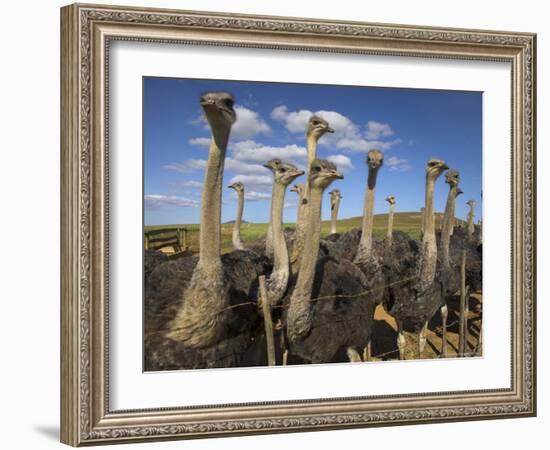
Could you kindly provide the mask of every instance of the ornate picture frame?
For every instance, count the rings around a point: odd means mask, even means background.
[[[534,416],[536,412],[536,191],[536,35],[527,33],[423,27],[217,13],[74,4],[61,9],[61,406],[61,441],[73,446],[159,440],[334,429],[361,427]],[[108,64],[110,44],[117,40],[274,49],[482,61],[503,61],[511,64],[512,210],[511,386],[506,389],[497,389],[308,400],[116,411],[110,407],[109,394],[108,210],[109,158]]]

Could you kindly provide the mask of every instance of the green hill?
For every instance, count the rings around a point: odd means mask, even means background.
[[[394,231],[404,231],[412,237],[419,240],[421,227],[420,223],[420,212],[397,212],[394,217]],[[188,230],[187,242],[193,252],[198,251],[199,245],[198,233],[199,229],[199,224],[173,224],[169,225],[146,226],[145,231],[164,228],[175,228],[182,227]],[[244,242],[253,242],[264,237],[267,231],[267,223],[243,223],[241,227],[241,235]],[[386,235],[388,214],[379,214],[374,216],[374,228],[373,232],[376,238],[382,239]],[[340,234],[355,228],[361,228],[362,217],[357,217],[338,219],[337,230]],[[222,224],[222,252],[232,251],[231,236],[233,224]],[[330,226],[330,221],[323,221],[321,230],[323,238],[329,234]],[[294,229],[295,223],[286,223],[285,227]],[[441,219],[441,214],[436,214],[436,225]]]

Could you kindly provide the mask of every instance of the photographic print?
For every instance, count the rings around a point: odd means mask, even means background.
[[[464,91],[143,77],[143,200],[144,206],[143,263],[144,371],[150,371],[331,363],[372,363],[391,360],[435,359],[482,356],[482,92]]]

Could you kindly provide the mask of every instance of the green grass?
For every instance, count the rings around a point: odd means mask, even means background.
[[[402,231],[408,234],[412,238],[419,239],[421,227],[420,222],[420,212],[401,212],[395,213],[394,220],[394,231]],[[185,228],[188,230],[188,244],[193,252],[198,252],[199,248],[199,224],[173,224],[169,225],[145,226],[145,232],[156,229]],[[245,243],[250,243],[255,241],[264,237],[267,231],[267,223],[255,223],[241,225],[241,237]],[[379,214],[374,216],[374,221],[373,232],[375,237],[380,239],[384,238],[387,228],[388,214]],[[361,228],[362,217],[354,217],[345,219],[338,220],[337,227],[337,232],[342,233],[348,231],[354,228]],[[222,224],[222,252],[224,253],[232,250],[231,236],[233,227],[233,224]],[[330,226],[330,221],[323,221],[321,229],[322,235],[324,238],[329,234]],[[284,227],[294,228],[295,223],[287,223]],[[440,219],[441,214],[436,214],[436,224],[438,224]]]

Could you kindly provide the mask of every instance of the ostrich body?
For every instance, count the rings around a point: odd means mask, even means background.
[[[335,234],[338,232],[336,227],[339,208],[342,197],[339,189],[335,189],[330,192],[331,210],[331,223],[330,234]]]
[[[292,164],[285,163],[278,159],[273,159],[264,165],[273,172],[274,178],[274,182],[272,190],[272,198],[270,223],[272,227],[273,239],[273,270],[266,283],[268,300],[271,306],[277,305],[282,298],[286,291],[290,272],[289,265],[289,257],[283,225],[283,214],[285,193],[288,185],[296,178],[305,173]]]
[[[286,319],[287,333],[291,354],[313,363],[329,362],[334,361],[338,354],[347,353],[357,355],[357,348],[363,348],[369,343],[374,317],[374,303],[361,295],[367,287],[366,277],[354,264],[346,260],[338,261],[328,255],[318,259],[321,225],[321,208],[323,192],[333,180],[344,178],[332,163],[322,160],[314,160],[309,171],[309,212],[307,217],[304,250],[295,286],[291,296]]]
[[[244,206],[244,196],[245,188],[242,182],[237,182],[227,186],[230,188],[235,190],[237,194],[238,198],[238,202],[236,220],[235,220],[232,234],[232,238],[233,248],[236,250],[244,250],[245,248],[241,238],[240,231],[241,225]]]
[[[389,205],[388,220],[387,230],[386,243],[387,248],[391,248],[393,236],[393,226],[395,207],[396,199],[394,195],[389,195],[386,199]]]
[[[266,265],[259,256],[243,251],[236,251],[220,257],[221,225],[221,200],[224,160],[231,126],[235,120],[232,95],[223,92],[205,93],[201,98],[201,103],[212,132],[212,137],[203,185],[209,188],[203,190],[202,199],[199,258],[182,258],[182,265],[188,266],[195,263],[190,280],[186,283],[178,280],[169,295],[179,291],[175,316],[166,324],[167,330],[161,338],[157,336],[151,339],[146,350],[150,356],[152,367],[173,368],[223,367],[232,366],[241,361],[246,350],[251,344],[251,336],[259,322],[252,306],[247,309],[233,307],[257,295],[257,276],[266,272]],[[169,284],[173,281],[168,276],[164,283]],[[157,289],[162,292],[166,288],[161,284]],[[150,278],[159,270],[162,266],[154,271]]]
[[[426,169],[426,178],[424,232],[419,250],[415,241],[401,242],[392,249],[393,252],[402,252],[403,261],[399,261],[402,271],[389,271],[387,307],[391,315],[396,319],[398,326],[398,334],[397,343],[402,360],[405,349],[404,325],[413,328],[416,332],[420,331],[419,340],[419,353],[423,351],[426,341],[425,335],[428,322],[440,308],[445,326],[447,312],[442,285],[436,277],[437,255],[437,248],[435,232],[434,203],[435,180],[448,168],[442,160],[433,159],[428,162]]]
[[[307,216],[309,208],[309,173],[306,182],[302,202],[300,203],[298,212],[299,220],[296,226],[295,238],[292,251],[291,264],[295,267],[299,267],[299,260],[301,256],[304,245],[305,233],[305,225],[307,222]],[[306,133],[307,145],[307,151],[308,171],[313,162],[317,157],[317,142],[325,133],[333,133],[334,131],[329,125],[327,121],[315,115],[309,119],[308,128]]]

